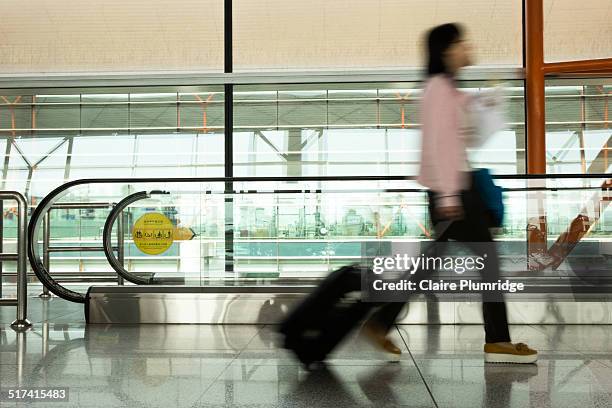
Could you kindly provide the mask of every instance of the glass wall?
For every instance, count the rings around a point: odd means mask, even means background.
[[[36,8],[33,2],[0,4],[4,32],[0,46],[1,74],[18,75],[46,72],[66,75],[75,87],[46,86],[34,89],[20,83],[0,90],[0,151],[2,155],[2,188],[24,192],[33,207],[50,191],[67,180],[108,177],[214,177],[231,170],[235,176],[414,176],[418,172],[420,143],[419,103],[422,85],[414,74],[422,64],[423,33],[441,22],[458,21],[465,25],[481,70],[470,70],[457,84],[465,92],[478,93],[501,87],[505,99],[506,126],[478,150],[469,151],[472,164],[502,175],[525,174],[525,98],[523,73],[521,1],[347,1],[233,1],[233,73],[222,76],[224,62],[223,0],[133,1],[106,0],[76,7],[72,1],[62,0]],[[133,207],[133,219],[148,211],[160,210],[178,227],[190,228],[198,234],[198,240],[179,242],[164,256],[164,263],[141,253],[126,235],[127,268],[131,271],[199,271],[198,280],[212,275],[225,277],[226,256],[232,249],[238,274],[299,270],[307,259],[314,268],[330,268],[358,256],[360,242],[388,238],[421,240],[431,237],[424,194],[414,181],[386,182],[335,183],[279,183],[283,190],[321,190],[317,193],[266,193],[266,183],[234,183],[234,190],[257,190],[225,196],[220,183],[213,195],[205,184],[179,191],[159,202]],[[546,117],[547,169],[549,173],[609,173],[610,134],[608,112],[611,78],[549,79],[546,84]],[[578,10],[567,0],[545,0],[546,60],[611,56],[606,9],[600,1]],[[559,192],[547,191],[541,207],[551,224],[543,234],[561,234],[599,186],[573,178],[569,184],[557,179],[551,187],[578,189]],[[99,242],[107,210],[74,210],[52,210],[53,240],[64,244],[83,245]],[[500,182],[513,200],[500,238],[514,244],[510,252],[522,254],[530,212],[525,182],[509,179]],[[102,254],[57,253],[52,257],[59,270],[88,271],[110,269]],[[65,200],[115,202],[138,189],[132,185],[116,189],[80,189]],[[233,87],[233,130],[227,132],[224,85]],[[596,238],[609,236],[610,222],[604,215],[591,232]],[[5,229],[14,231],[14,210],[5,202]],[[224,151],[231,134],[233,151]],[[121,84],[98,88],[96,82]],[[121,82],[108,72],[120,73]],[[140,85],[140,72],[148,73]],[[231,154],[233,165],[224,161]]]
[[[220,176],[224,175],[224,95],[222,86],[202,87],[186,92],[177,91],[177,88],[83,89],[76,91],[48,89],[40,93],[3,96],[0,105],[0,149],[4,153],[3,188],[24,192],[34,204],[55,187],[69,180],[83,178],[118,177],[177,177]]]
[[[222,86],[207,86],[185,92],[176,88],[123,88],[66,90],[48,89],[17,96],[15,90],[4,90],[0,106],[0,148],[5,157],[3,171],[4,188],[25,192],[34,202],[65,181],[81,178],[110,177],[191,177],[222,176],[224,172],[224,100]],[[420,138],[418,108],[420,95],[419,82],[386,83],[274,85],[239,85],[234,90],[234,176],[388,175],[415,175],[418,168]],[[487,166],[499,174],[524,173],[524,101],[521,81],[507,81],[502,84],[505,93],[507,128],[493,137],[481,152],[475,152],[472,158],[477,165]],[[491,83],[483,81],[465,81],[460,85],[468,92],[486,92]]]
[[[420,122],[419,118],[420,82],[398,83],[325,84],[236,86],[234,96],[234,176],[287,176],[392,175],[413,176],[417,174],[420,154]],[[489,167],[497,174],[519,174],[524,172],[524,95],[522,81],[507,81],[500,84],[505,97],[506,129],[493,136],[480,150],[471,152],[471,158],[475,166]],[[492,84],[487,81],[464,81],[459,85],[467,93],[489,92]]]
[[[568,173],[608,173],[612,162],[612,153],[609,152],[612,145],[612,131],[609,120],[609,105],[612,92],[612,78],[599,78],[595,79],[552,79],[547,81],[546,92],[546,124],[547,173],[553,174]]]
[[[146,212],[161,211],[179,228],[192,229],[198,239],[180,241],[160,257],[150,257],[137,249],[130,234],[126,233],[126,267],[132,272],[154,271],[160,275],[187,274],[196,285],[212,277],[291,277],[305,267],[314,277],[358,257],[361,243],[370,240],[423,240],[431,236],[425,197],[415,182],[309,183],[234,183],[235,191],[252,190],[258,193],[233,194],[230,208],[225,205],[222,186],[217,186],[212,195],[205,184],[179,190],[170,184],[157,187],[176,192],[162,201],[133,206],[126,231],[130,231],[134,221]],[[15,96],[15,90],[4,90],[0,110],[0,148],[4,153],[4,188],[24,191],[34,206],[52,189],[66,181],[81,178],[120,177],[189,177],[224,176],[224,94],[221,85],[194,87],[169,87],[48,89]],[[419,104],[421,82],[367,82],[234,85],[234,176],[413,176],[417,173],[420,142]],[[549,173],[605,173],[609,167],[606,145],[611,137],[608,127],[607,106],[611,83],[604,79],[560,80],[549,80],[546,91]],[[506,126],[479,151],[469,152],[474,166],[488,167],[498,174],[524,174],[525,104],[522,80],[465,80],[458,84],[467,93],[488,92],[494,85],[502,88],[506,110]],[[99,243],[108,209],[94,210],[54,210],[51,217],[53,245],[94,245]],[[553,188],[585,188],[584,192],[546,192],[547,234],[556,239],[598,187],[578,180],[555,180]],[[522,192],[525,182],[505,179],[499,184],[514,190],[507,193],[508,216],[498,238],[508,243],[513,255],[525,241],[529,197]],[[109,267],[102,254],[53,252],[52,267],[62,273],[109,273]],[[64,197],[64,201],[115,202],[137,190],[138,186],[117,189],[79,188],[78,193]],[[226,226],[234,237],[231,246],[235,274],[226,272]],[[596,240],[609,234],[609,222],[603,214],[589,237]],[[5,207],[5,232],[13,231],[15,222],[11,207]],[[319,193],[265,193],[277,189],[323,191]]]
[[[426,195],[413,180],[382,181],[266,181],[235,182],[233,194],[225,194],[223,182],[147,182],[86,184],[70,188],[58,202],[116,202],[133,192],[159,190],[168,194],[154,194],[130,205],[125,211],[125,269],[131,273],[153,273],[158,280],[177,278],[186,284],[205,285],[214,280],[227,281],[249,279],[309,279],[322,276],[341,265],[358,261],[362,255],[362,245],[367,243],[416,242],[431,238],[434,232],[427,213]],[[531,213],[539,205],[543,205],[548,221],[547,238],[551,246],[579,214],[584,214],[597,221],[569,257],[597,269],[601,266],[600,246],[609,240],[612,223],[605,211],[609,193],[600,188],[604,178],[548,179],[545,188],[528,190],[530,182],[519,178],[498,180],[498,184],[508,189],[504,195],[506,210],[503,226],[495,231],[504,271],[525,273],[527,227]],[[52,246],[99,244],[108,210],[54,209],[51,213]],[[163,213],[176,228],[193,232],[196,236],[175,239],[162,254],[148,254],[139,248],[132,235],[132,228],[141,217],[152,212]],[[103,254],[55,251],[51,255],[51,275],[63,277],[67,272],[84,273],[111,271]],[[227,257],[226,228],[232,233],[232,271],[226,269]],[[571,266],[565,265],[556,272],[542,272],[543,276],[563,276],[571,271]],[[231,197],[232,225],[227,225],[227,201]],[[117,225],[111,242],[116,242]]]

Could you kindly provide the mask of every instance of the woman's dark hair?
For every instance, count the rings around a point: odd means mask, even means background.
[[[454,23],[448,23],[432,28],[427,34],[427,76],[430,76],[438,74],[450,74],[447,67],[444,62],[444,53],[454,42],[461,38],[464,29],[458,24]]]

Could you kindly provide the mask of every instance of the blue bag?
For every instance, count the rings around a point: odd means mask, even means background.
[[[502,188],[494,184],[493,179],[488,169],[484,168],[479,168],[472,171],[475,188],[480,194],[485,206],[492,216],[492,227],[501,227],[503,224],[504,211],[503,196],[503,192]]]

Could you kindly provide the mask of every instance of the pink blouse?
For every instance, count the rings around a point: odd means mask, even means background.
[[[444,75],[436,75],[428,79],[425,85],[421,105],[422,141],[420,169],[417,181],[422,185],[439,194],[436,205],[443,207],[461,205],[460,194],[461,190],[469,188],[469,180],[466,172],[470,169],[466,154],[466,144],[464,134],[462,130],[463,114],[470,99],[469,95],[458,90],[451,79]]]

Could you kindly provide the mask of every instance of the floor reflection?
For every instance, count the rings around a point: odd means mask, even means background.
[[[370,345],[352,337],[335,352],[326,367],[308,373],[289,354],[277,347],[274,327],[235,325],[175,325],[103,326],[46,322],[25,333],[16,333],[6,324],[0,325],[0,367],[3,387],[70,387],[70,400],[65,406],[148,407],[246,406],[252,404],[263,406],[396,406],[535,407],[612,406],[612,328],[603,326],[512,326],[512,331],[522,338],[529,338],[542,353],[537,365],[490,365],[482,362],[482,326],[418,325],[400,326],[394,335],[405,350],[400,364],[389,364]]]
[[[514,383],[528,383],[529,379],[538,375],[539,367],[535,364],[520,365],[504,364],[488,364],[484,366],[484,376],[485,390],[483,402],[483,407],[512,407],[512,392]]]
[[[359,403],[346,388],[340,379],[326,366],[322,366],[316,370],[309,372],[303,380],[298,382],[288,393],[280,398],[280,403],[290,406],[293,401],[302,401],[307,402],[313,406],[355,406]]]

